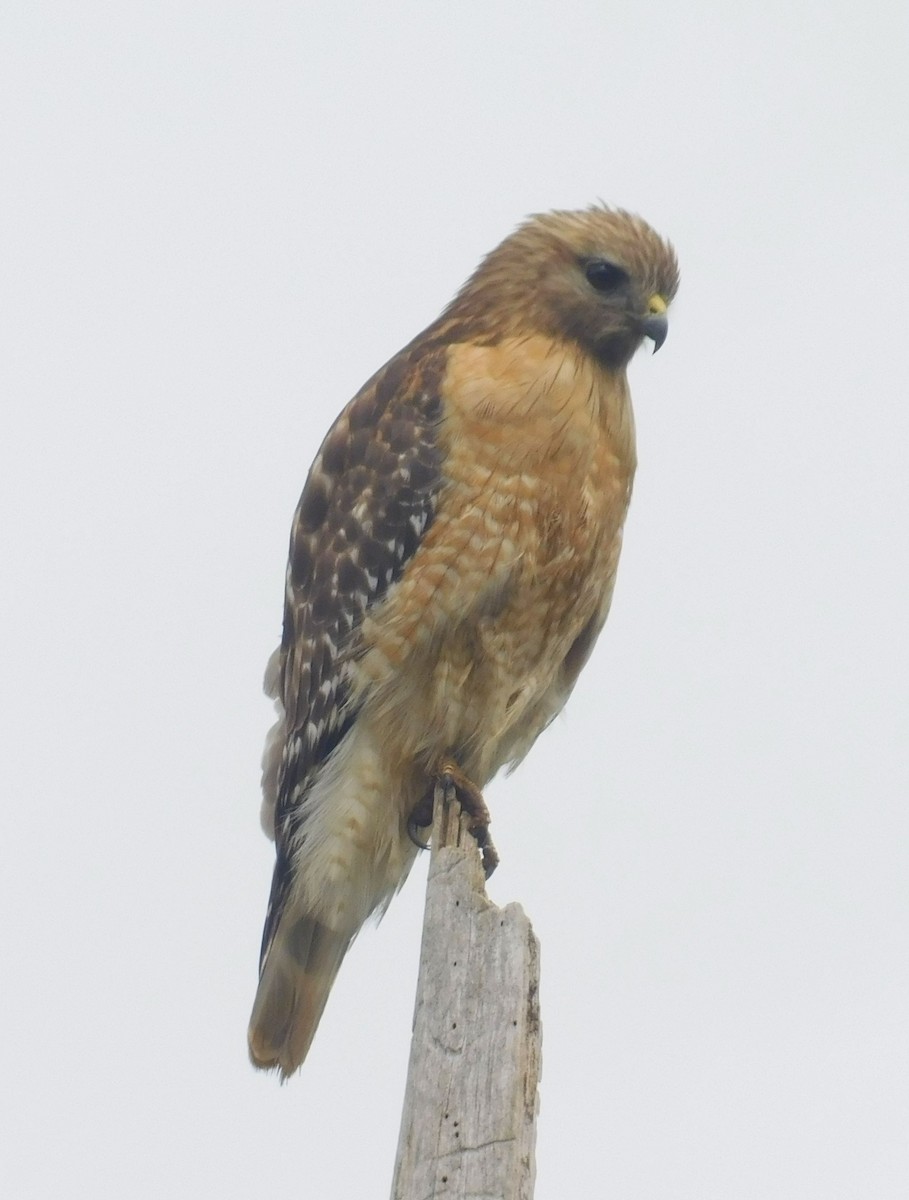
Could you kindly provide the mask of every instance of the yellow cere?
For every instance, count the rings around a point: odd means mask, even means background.
[[[655,294],[649,299],[648,306],[648,311],[650,315],[664,315],[667,311],[667,304],[663,297],[659,294]]]

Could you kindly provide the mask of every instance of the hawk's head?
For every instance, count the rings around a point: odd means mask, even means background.
[[[557,211],[531,217],[486,257],[449,309],[449,315],[470,316],[488,335],[511,336],[525,331],[570,338],[609,368],[622,369],[646,337],[659,349],[667,334],[667,311],[678,287],[679,275],[675,251],[645,221],[624,211],[595,206],[581,211]]]

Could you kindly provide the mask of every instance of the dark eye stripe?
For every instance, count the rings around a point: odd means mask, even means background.
[[[628,281],[628,274],[620,267],[608,261],[599,259],[588,262],[585,269],[586,278],[594,289],[601,292],[607,292],[615,290]]]

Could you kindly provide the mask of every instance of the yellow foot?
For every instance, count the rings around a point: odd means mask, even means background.
[[[476,841],[481,854],[485,877],[489,878],[501,860],[489,834],[490,812],[481,791],[463,772],[453,760],[447,759],[440,764],[437,777],[448,798],[457,798],[461,808],[469,817],[469,828]],[[428,849],[428,844],[417,835],[417,828],[427,828],[432,822],[435,786],[418,803],[411,814],[407,826],[408,834],[413,842],[422,849]]]

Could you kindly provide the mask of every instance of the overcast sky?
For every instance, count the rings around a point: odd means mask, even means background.
[[[5,2],[0,17],[2,316],[3,761],[0,1190],[4,1196],[385,1198],[390,1185],[412,1018],[426,862],[421,862],[382,925],[365,930],[343,966],[308,1062],[287,1088],[249,1067],[244,1044],[273,853],[258,826],[259,752],[271,715],[259,684],[279,632],[289,517],[327,425],[367,376],[435,316],[480,258],[530,212],[603,200],[639,212],[677,244],[683,279],[665,348],[632,364],[640,464],[612,617],[568,708],[515,775],[488,789],[501,865],[489,893],[524,905],[542,942],[544,1050],[536,1197],[638,1200],[904,1200],[909,1193],[909,858],[906,294],[909,172],[909,12],[903,0],[714,2],[259,3]]]

